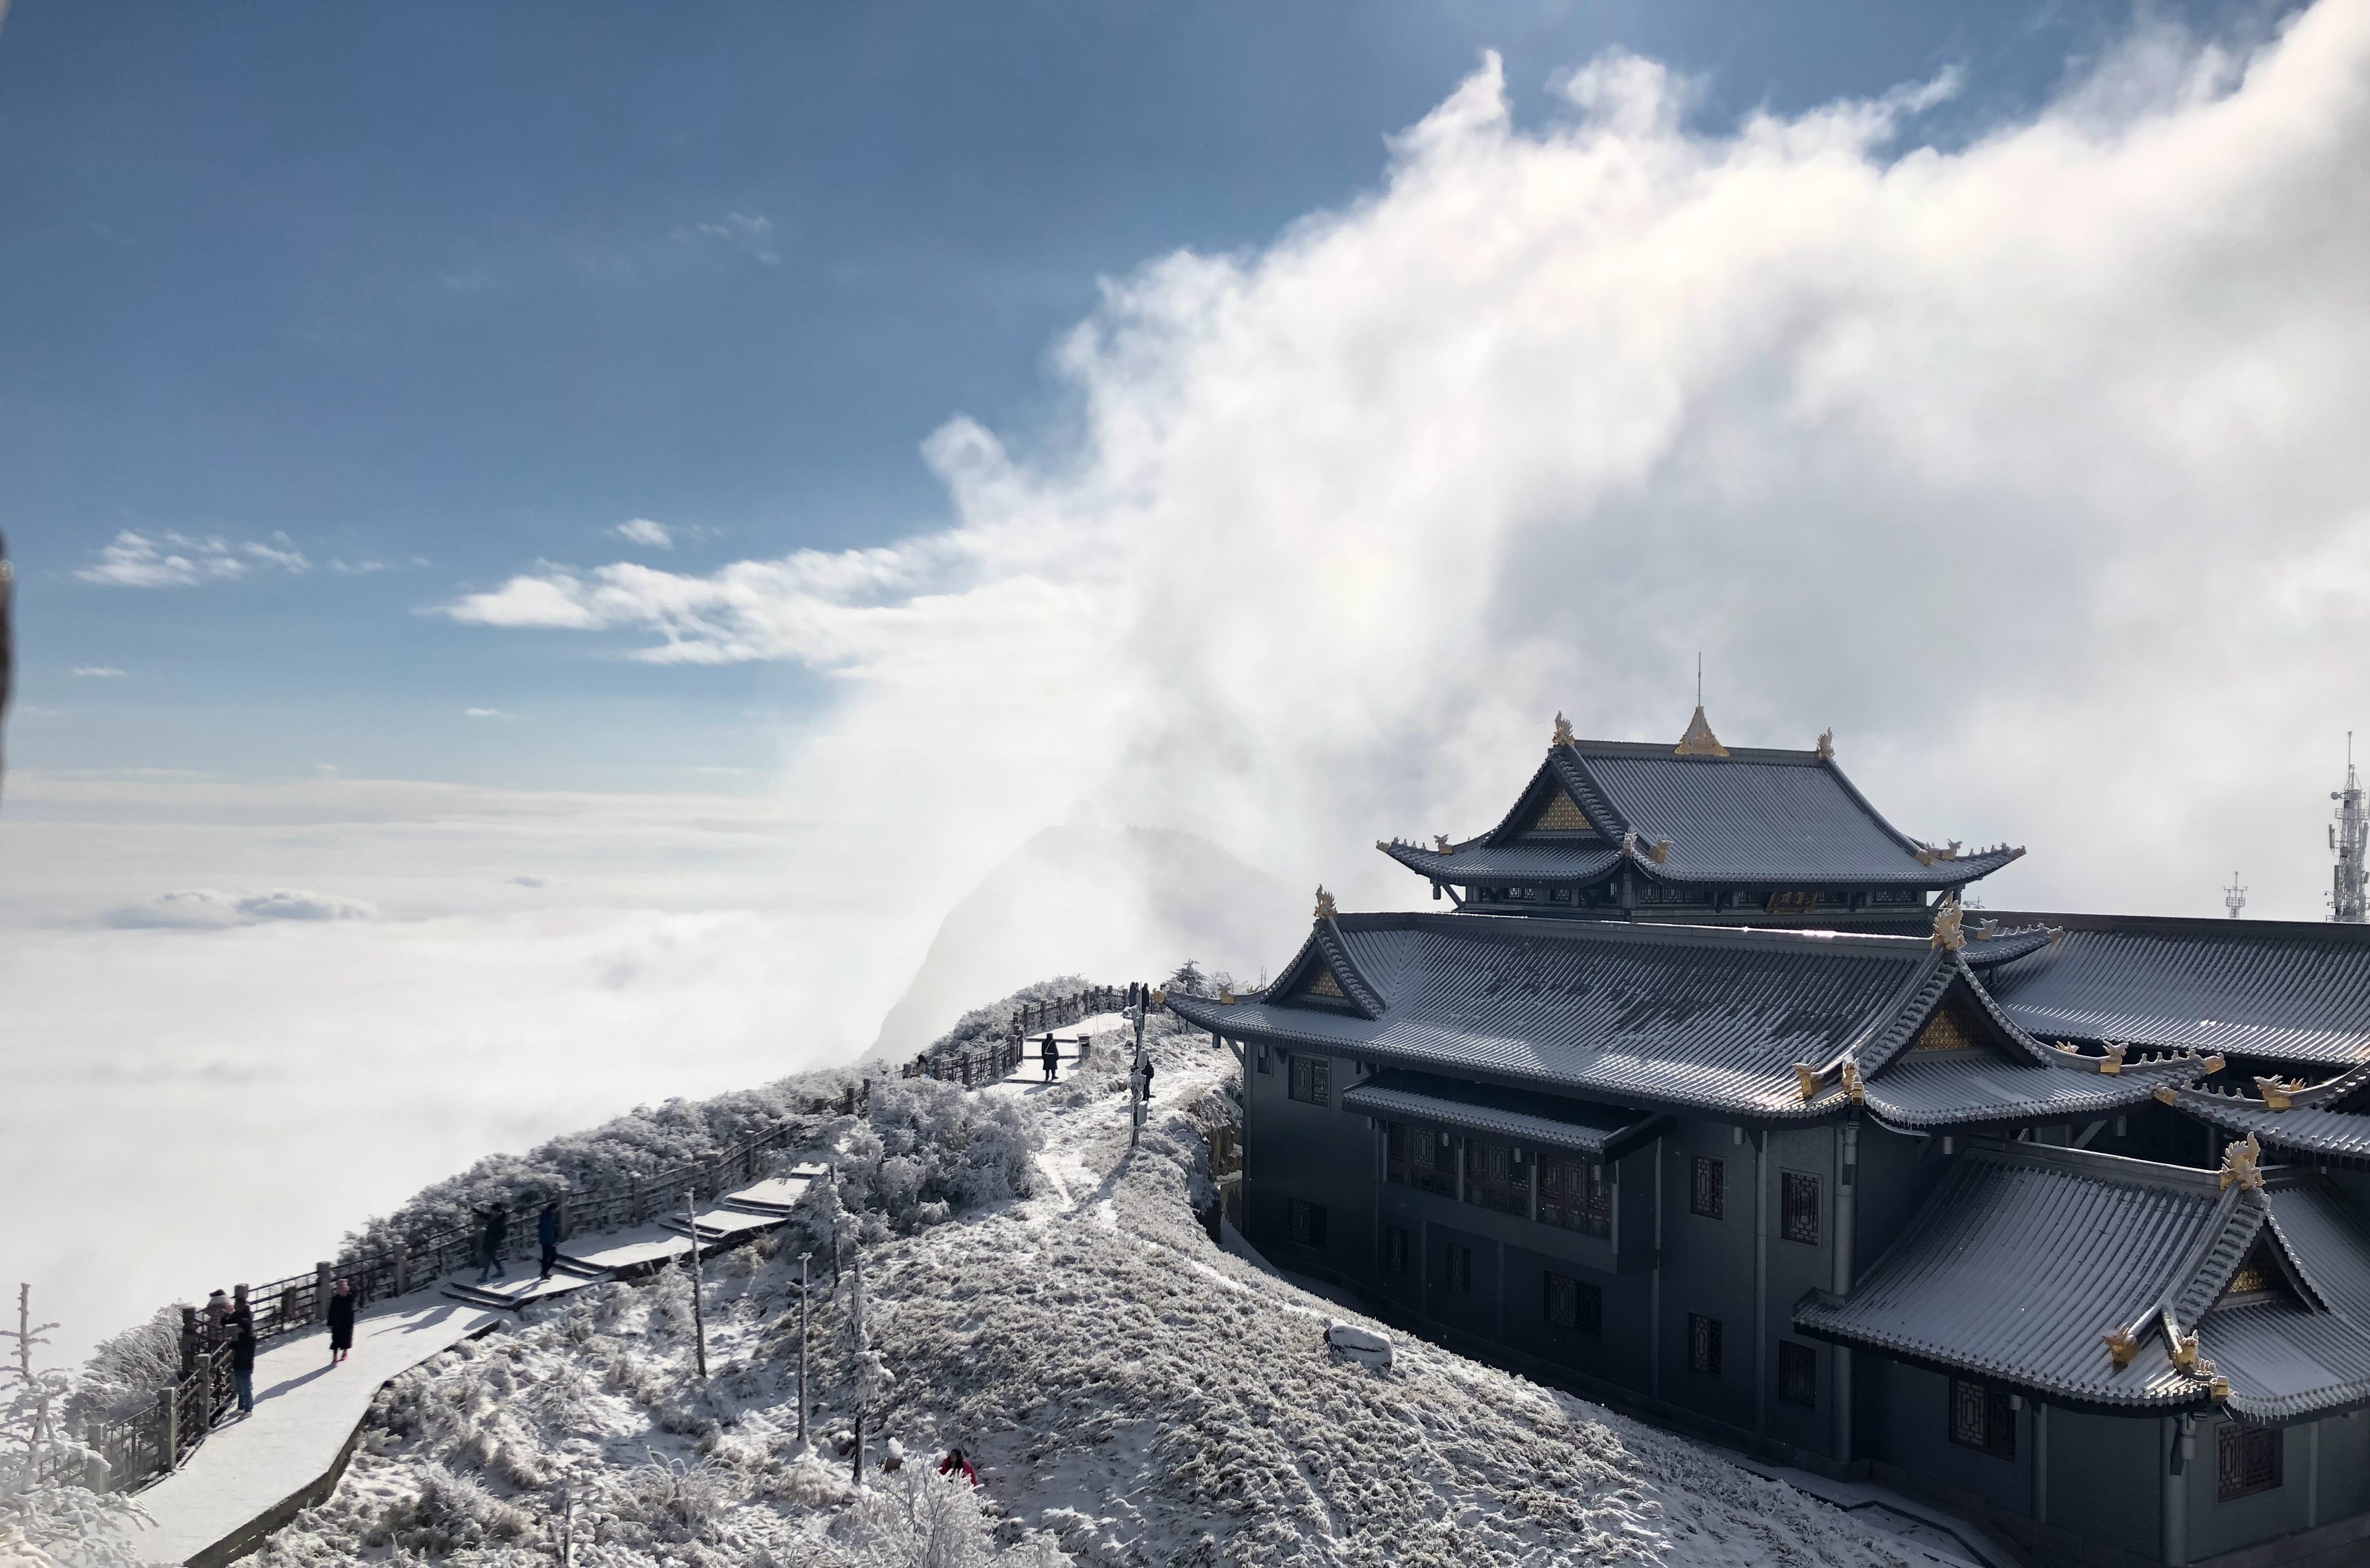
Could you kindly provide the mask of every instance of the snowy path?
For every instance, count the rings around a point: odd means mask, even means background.
[[[385,1384],[439,1353],[512,1317],[511,1311],[441,1295],[431,1299],[415,1293],[357,1317],[353,1349],[344,1365],[328,1366],[326,1328],[272,1342],[257,1355],[254,1413],[216,1427],[180,1470],[156,1482],[138,1496],[156,1528],[137,1532],[134,1548],[152,1562],[212,1564],[228,1562],[331,1489],[375,1393]],[[693,1241],[662,1223],[569,1243],[561,1255],[593,1268],[628,1274],[686,1255]],[[699,1214],[703,1251],[720,1251],[782,1223],[781,1216],[719,1209]],[[480,1292],[505,1296],[519,1306],[569,1293],[597,1281],[561,1274],[538,1282],[530,1264]],[[811,1177],[797,1172],[727,1195],[726,1200],[796,1201]],[[466,1271],[450,1275],[437,1289],[474,1285],[474,1276]]]
[[[134,1548],[154,1562],[186,1562],[217,1546],[232,1547],[253,1528],[263,1529],[281,1505],[331,1476],[381,1385],[464,1338],[481,1332],[507,1314],[443,1299],[424,1300],[415,1295],[357,1320],[353,1351],[344,1365],[328,1366],[327,1331],[321,1328],[273,1343],[256,1358],[254,1414],[215,1429],[183,1468],[140,1494],[139,1501],[157,1528],[138,1532]]]

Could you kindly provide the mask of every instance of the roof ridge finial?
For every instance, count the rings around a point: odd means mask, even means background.
[[[1931,939],[1932,946],[1943,951],[1955,952],[1963,947],[1966,940],[1962,927],[1963,915],[1961,902],[1956,893],[1949,894],[1937,905]]]
[[[1320,920],[1331,920],[1339,917],[1335,897],[1320,884],[1316,889],[1316,904],[1313,918]]]
[[[2260,1168],[2261,1147],[2259,1138],[2252,1131],[2245,1139],[2227,1145],[2224,1151],[2218,1186],[2227,1188],[2235,1182],[2244,1190],[2261,1191],[2262,1177]]]
[[[1554,729],[1550,744],[1556,746],[1570,745],[1575,744],[1575,737],[1570,723],[1559,709],[1555,719]]]
[[[1834,740],[1834,732],[1831,726],[1822,732],[1818,737],[1815,746],[1815,754],[1821,761],[1832,761],[1835,755]]]
[[[1702,706],[1699,702],[1694,710],[1686,730],[1674,748],[1674,755],[1685,756],[1693,755],[1728,756],[1729,752],[1709,727]]]

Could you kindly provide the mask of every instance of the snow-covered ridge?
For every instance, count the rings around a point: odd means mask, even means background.
[[[1140,1147],[1129,1151],[1122,1050],[1053,1087],[1014,1084],[963,1097],[948,1133],[995,1144],[1008,1130],[1030,1147],[1025,1190],[946,1223],[916,1200],[903,1228],[886,1217],[927,1162],[906,1139],[927,1119],[836,1129],[846,1198],[863,1205],[865,1331],[889,1377],[867,1414],[864,1492],[853,1490],[852,1270],[834,1285],[824,1256],[811,1258],[811,1448],[798,1445],[799,1242],[759,1244],[708,1264],[709,1380],[692,1376],[690,1286],[684,1274],[594,1287],[489,1338],[446,1352],[381,1395],[362,1447],[336,1496],[272,1539],[258,1561],[271,1567],[428,1557],[462,1563],[548,1563],[564,1533],[577,1563],[796,1564],[1136,1562],[1899,1563],[1899,1541],[1678,1440],[1441,1350],[1402,1340],[1388,1372],[1328,1352],[1324,1331],[1338,1309],[1213,1247],[1194,1216],[1208,1198],[1202,1143],[1232,1058],[1154,1025],[1157,1097]],[[938,1480],[936,1460],[957,1445],[973,1458],[980,1486]]]

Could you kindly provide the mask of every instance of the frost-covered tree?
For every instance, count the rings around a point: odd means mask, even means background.
[[[146,1517],[127,1496],[96,1491],[89,1482],[104,1479],[104,1459],[68,1433],[63,1416],[76,1391],[71,1374],[38,1366],[35,1355],[57,1323],[34,1323],[29,1285],[20,1286],[16,1326],[0,1332],[8,1347],[0,1367],[0,1539],[35,1563],[46,1560],[69,1568],[133,1568],[142,1561],[128,1540],[130,1528]]]
[[[993,1522],[984,1508],[976,1488],[960,1476],[940,1476],[919,1465],[910,1465],[858,1496],[834,1523],[833,1533],[849,1562],[866,1568],[1063,1568],[1072,1561],[1049,1536],[1034,1533],[1020,1543],[999,1552]]]
[[[1199,997],[1207,994],[1207,984],[1203,972],[1197,961],[1189,958],[1175,968],[1165,982],[1164,989]]]

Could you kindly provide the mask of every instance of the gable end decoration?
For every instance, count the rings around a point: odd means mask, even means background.
[[[1555,719],[1551,744],[1557,746],[1573,745],[1577,741],[1570,723],[1559,710]]]
[[[2226,1189],[2235,1182],[2244,1191],[2261,1191],[2263,1180],[2260,1166],[2261,1147],[2256,1135],[2250,1132],[2244,1140],[2228,1145],[2225,1149],[2217,1185]]]
[[[1560,788],[1553,788],[1531,824],[1532,831],[1563,832],[1592,831],[1594,825],[1570,794]]]
[[[1316,891],[1316,904],[1313,919],[1330,920],[1338,918],[1338,909],[1334,896],[1319,884]]]
[[[1966,940],[1962,927],[1962,912],[1960,898],[1954,894],[1945,897],[1937,907],[1931,939],[1932,946],[1940,951],[1955,952],[1963,948]]]

